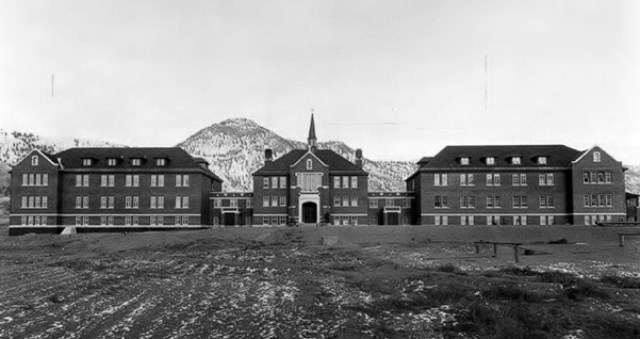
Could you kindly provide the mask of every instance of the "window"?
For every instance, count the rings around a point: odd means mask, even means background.
[[[583,172],[583,183],[587,184],[590,183],[590,177],[589,172]]]
[[[31,165],[34,166],[38,166],[39,162],[39,157],[36,155],[35,155],[31,157]]]
[[[393,199],[385,199],[385,206],[391,207],[395,206],[395,200]]]
[[[132,217],[130,216],[125,216],[125,225],[130,226],[132,223]]]
[[[141,166],[141,162],[142,162],[140,158],[133,158],[132,161],[132,166]]]
[[[108,176],[106,175],[101,175],[101,179],[100,184],[101,187],[106,187],[108,184]]]
[[[286,178],[285,176],[281,176],[279,180],[279,187],[282,189],[286,189],[287,187],[286,182]]]
[[[35,185],[37,186],[41,186],[42,179],[42,175],[40,174],[35,174]]]
[[[165,181],[165,176],[163,175],[158,175],[157,184],[158,187],[164,187]]]
[[[268,177],[263,177],[263,189],[268,189],[269,187],[269,182],[270,182]]]
[[[42,208],[48,208],[48,197],[46,196],[42,196]]]
[[[107,224],[110,225],[114,225],[114,217],[112,216],[108,216],[107,219]]]
[[[139,187],[140,182],[139,177],[139,175],[132,175],[133,183],[133,187]]]
[[[270,202],[269,196],[263,196],[263,207],[268,207],[269,205],[269,200]]]
[[[26,174],[22,174],[22,186],[28,186],[28,175]]]
[[[611,183],[612,181],[612,173],[610,171],[606,171],[605,174],[605,183]]]
[[[358,186],[358,177],[354,176],[352,177],[351,178],[351,188],[357,188]]]
[[[493,157],[487,157],[486,160],[486,164],[489,165],[495,165],[495,158]]]
[[[542,173],[544,174],[539,174],[539,185],[542,186],[553,186],[554,184],[554,174],[552,173],[545,173],[547,174]]]
[[[113,158],[108,158],[107,161],[107,165],[113,167],[114,165],[115,167],[117,163],[117,159]]]
[[[283,207],[286,206],[286,197],[282,196],[280,197],[279,198],[279,206]]]
[[[351,206],[353,207],[357,207],[358,205],[358,197],[356,196],[352,196],[351,199]]]
[[[537,158],[537,164],[540,165],[546,165],[547,163],[547,157],[545,156],[541,156]]]
[[[447,196],[435,196],[434,205],[435,208],[448,208],[448,205]]]
[[[83,158],[82,161],[83,166],[91,166],[92,164],[92,159],[90,158]]]
[[[313,168],[313,161],[311,159],[307,159],[306,164],[306,169],[308,170],[312,170]]]
[[[349,188],[349,177],[345,176],[346,177],[342,177],[342,187],[345,188]]]
[[[551,194],[546,194],[548,195],[540,195],[539,200],[539,207],[542,208],[555,208],[555,196]]]
[[[132,208],[139,208],[139,197],[137,196],[133,196],[132,203]]]
[[[337,176],[335,177],[334,178],[334,188],[341,188],[341,178]]]
[[[597,207],[597,195],[595,194],[591,194],[591,207]]]
[[[378,199],[370,199],[369,202],[369,207],[372,208],[378,208]]]
[[[527,200],[527,196],[513,196],[512,201],[512,207],[515,208],[528,208]]]
[[[469,158],[467,157],[461,157],[460,160],[460,164],[463,165],[469,165]]]
[[[21,200],[21,208],[27,208],[28,206],[28,198],[27,196],[23,196]]]
[[[583,199],[583,206],[586,207],[590,207],[590,195],[588,194],[584,194]]]
[[[108,203],[108,208],[113,209],[114,207],[114,198],[113,196],[109,196],[107,201]]]
[[[278,197],[276,196],[272,196],[271,199],[271,206],[276,207],[278,206]]]
[[[105,196],[101,196],[100,199],[100,208],[105,209],[103,208],[107,208],[107,197]]]
[[[162,158],[157,158],[159,159],[155,159],[155,162],[156,166],[165,166],[166,164],[166,159]]]
[[[176,196],[175,204],[175,208],[178,209],[184,209],[189,208],[189,197],[187,196]]]
[[[75,180],[75,186],[78,187],[82,187],[82,175],[76,175]]]
[[[475,185],[474,174],[460,174],[460,185],[463,186],[473,186]]]
[[[486,199],[486,207],[489,208],[500,208],[501,206],[501,200],[500,196],[487,196]]]
[[[601,153],[597,151],[593,152],[593,162],[601,162]]]
[[[157,185],[157,175],[151,175],[150,178],[150,186],[152,187],[156,187]]]
[[[84,175],[82,176],[83,178],[83,187],[89,187],[89,175]]]
[[[217,198],[215,199],[214,200],[214,208],[218,208],[222,207],[222,199]]]
[[[612,195],[610,194],[606,194],[606,207],[612,207]],[[44,198],[46,198],[45,196]]]
[[[340,206],[341,199],[340,196],[334,196],[334,206]]]
[[[126,196],[125,199],[125,208],[131,208],[132,206],[132,197],[130,196]]]
[[[519,157],[512,157],[511,160],[511,164],[514,165],[520,165],[521,163],[521,158]]]
[[[131,187],[132,185],[132,175],[126,175],[125,180],[125,186],[127,187]]]
[[[473,196],[461,196],[460,199],[460,207],[463,208],[475,208],[475,197]]]
[[[434,186],[447,186],[448,184],[448,175],[446,174],[435,174],[434,177]]]
[[[604,172],[598,172],[597,175],[597,182],[600,183],[604,183]]]
[[[349,197],[347,196],[343,196],[342,199],[342,206],[349,206]]]
[[[176,175],[175,176],[175,186],[177,187],[181,187],[182,185],[182,175],[178,174]]]
[[[501,184],[501,178],[500,174],[486,174],[486,185],[489,186],[500,186]]]
[[[107,217],[105,216],[100,216],[100,225],[103,226],[107,225]]]

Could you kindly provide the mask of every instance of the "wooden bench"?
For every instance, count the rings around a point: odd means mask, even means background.
[[[523,243],[507,242],[483,241],[474,241],[475,249],[475,253],[478,254],[480,253],[479,245],[482,244],[489,244],[493,245],[493,256],[491,257],[497,257],[497,247],[498,245],[502,245],[513,246],[514,252],[514,259],[517,264],[519,261],[519,256],[518,249],[522,244]]]

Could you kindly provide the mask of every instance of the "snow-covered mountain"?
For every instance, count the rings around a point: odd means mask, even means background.
[[[250,120],[237,118],[227,120],[214,124],[199,131],[178,145],[194,156],[202,157],[210,162],[212,170],[224,180],[224,190],[231,191],[240,191],[252,190],[252,179],[251,174],[264,164],[264,149],[271,148],[276,158],[296,148],[305,148],[305,143],[284,138]],[[365,158],[364,169],[370,173],[369,180],[369,187],[370,191],[405,190],[404,179],[416,170],[413,163],[405,162],[381,161],[372,161]],[[319,142],[319,147],[333,150],[351,161],[355,161],[355,150],[343,143],[338,141]]]

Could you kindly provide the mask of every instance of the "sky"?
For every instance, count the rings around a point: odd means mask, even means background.
[[[155,0],[0,0],[0,128],[54,136],[70,136],[108,141],[133,146],[172,146],[210,124],[237,117],[248,118],[289,139],[306,140],[311,109],[314,109],[318,141],[340,140],[355,148],[363,148],[365,157],[380,160],[414,160],[434,154],[446,145],[509,144],[564,144],[582,150],[598,144],[624,164],[640,164],[640,1],[634,0],[286,0],[187,0],[183,1]]]

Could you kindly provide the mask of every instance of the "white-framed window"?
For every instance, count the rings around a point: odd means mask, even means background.
[[[38,166],[39,162],[39,157],[37,155],[33,155],[31,158],[31,165],[34,166]]]
[[[139,196],[133,196],[132,199],[132,208],[139,208]]]
[[[542,186],[554,186],[555,182],[554,175],[553,173],[541,173],[543,174],[539,174],[539,185]]]
[[[126,196],[125,199],[125,208],[132,208],[132,197],[130,196]]]
[[[489,165],[495,165],[495,157],[487,157],[486,160],[486,164]]]
[[[434,207],[437,208],[448,208],[448,200],[447,196],[435,196],[434,199]]]
[[[610,194],[606,194],[605,197],[605,206],[608,207],[612,207],[612,195]]]
[[[469,165],[469,158],[467,157],[461,157],[460,160],[460,164],[463,165]]]
[[[38,174],[35,174],[35,185],[37,186],[41,186],[42,180],[42,175],[40,173],[36,173]]]
[[[434,215],[434,225],[440,225],[441,223],[441,217],[440,215],[436,215],[435,217]]]
[[[214,208],[220,208],[222,205],[222,199],[218,198],[217,198],[213,200],[214,202]]]
[[[175,186],[177,187],[181,187],[182,185],[182,175],[180,174],[176,174],[175,177]]]
[[[150,178],[150,186],[152,187],[156,187],[157,185],[157,175],[151,175]]]
[[[352,176],[351,179],[351,188],[357,188],[358,186],[358,177],[356,176]]]
[[[163,175],[158,175],[157,178],[157,186],[160,187],[164,187],[165,183],[165,176]]]
[[[521,157],[512,157],[511,160],[511,164],[514,165],[521,165]]]
[[[175,208],[178,209],[184,209],[189,208],[189,197],[187,196],[176,196],[175,203]]]
[[[443,215],[442,218],[442,225],[448,225],[448,217],[447,215]]]
[[[22,196],[21,201],[21,208],[28,208],[28,197],[26,196]]]
[[[92,159],[90,158],[83,158],[82,161],[83,166],[88,167],[86,166],[91,166],[92,164]]]
[[[448,184],[448,174],[444,173],[445,174],[434,174],[434,186],[447,186]]]
[[[106,187],[108,184],[108,176],[106,175],[101,175],[100,178],[100,186],[102,187]]]
[[[279,179],[279,188],[282,189],[286,189],[287,187],[286,182],[286,178],[285,176],[281,176]]]
[[[374,198],[370,199],[369,200],[369,207],[372,208],[378,208],[378,199],[372,199]]]
[[[306,169],[308,170],[312,170],[313,168],[313,161],[311,159],[307,159],[306,164]]]
[[[388,198],[386,199],[385,200],[385,206],[390,207],[396,206],[395,205],[395,200],[393,199]]]
[[[335,176],[334,179],[334,188],[341,188],[341,178],[339,176]]]
[[[286,206],[286,197],[284,196],[280,196],[279,199],[279,206],[283,207]]]
[[[132,223],[132,216],[125,216],[125,224],[126,226],[130,226]]]
[[[114,225],[114,216],[108,216],[107,219],[107,224],[110,225]]]
[[[263,177],[263,187],[264,189],[268,189],[269,188],[269,184],[270,182],[268,177]]]
[[[539,156],[537,159],[537,164],[540,165],[546,165],[547,163],[547,157],[545,156]]]
[[[82,187],[82,175],[76,175],[75,178],[75,186],[78,187]]]
[[[133,187],[139,187],[140,183],[140,182],[139,178],[140,179],[139,175],[132,175],[133,183]]]
[[[48,174],[44,173],[46,174],[42,174],[42,186],[48,186]]]
[[[269,205],[270,200],[269,196],[263,196],[263,207],[268,207]]]
[[[48,197],[46,196],[42,196],[42,208],[48,208]]]
[[[275,176],[270,179],[272,180],[271,187],[273,188],[277,188],[279,187],[278,182],[278,177]]]
[[[486,185],[489,186],[500,186],[501,184],[501,175],[496,173],[497,174],[493,174],[489,173],[490,174],[486,174]]]
[[[352,196],[351,199],[351,206],[356,207],[358,206],[358,197],[356,196]]]
[[[150,215],[150,220],[149,224],[152,225],[157,225],[157,216],[152,215],[151,217]]]
[[[155,162],[156,166],[165,166],[166,164],[166,159],[164,158],[159,158],[155,159]]]
[[[610,171],[606,171],[605,174],[605,183],[612,183],[612,172]],[[46,174],[45,175],[46,177]]]
[[[593,162],[601,162],[601,153],[599,151],[595,151],[594,153],[593,151]]]
[[[89,187],[89,175],[84,175],[82,176],[83,178],[83,187]]]
[[[127,187],[131,187],[132,185],[132,175],[126,175],[125,178],[125,186]]]
[[[75,225],[77,226],[81,226],[83,222],[83,221],[81,216],[76,216],[75,219]]]
[[[100,216],[100,225],[102,226],[106,226],[107,224],[107,216]]]
[[[342,206],[349,206],[349,197],[347,196],[342,196]]]
[[[552,194],[544,194],[539,196],[539,207],[542,208],[555,208],[555,196]]]
[[[113,158],[108,158],[107,161],[107,165],[112,167],[117,165],[117,159]]]
[[[22,186],[28,186],[28,174],[24,173],[23,175],[22,173]]]
[[[342,178],[342,187],[345,188],[349,188],[349,177],[345,176],[343,177]]]
[[[139,158],[133,158],[131,164],[132,162],[132,166],[141,166],[142,160]]]
[[[475,197],[473,196],[461,196],[460,199],[460,207],[465,209],[467,208],[471,209],[475,208]]]
[[[100,208],[103,209],[107,208],[107,196],[101,196],[100,199]]]
[[[276,207],[278,206],[278,197],[276,196],[272,196],[271,199],[271,206]]]
[[[113,209],[114,207],[114,196],[109,196],[107,200],[108,205],[107,203],[108,208]]]

